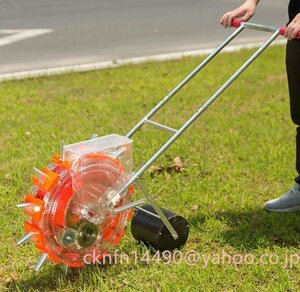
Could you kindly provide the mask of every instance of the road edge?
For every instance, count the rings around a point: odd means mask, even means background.
[[[48,76],[68,73],[83,72],[112,68],[120,67],[125,65],[134,64],[138,64],[148,62],[158,62],[172,60],[176,60],[180,59],[184,57],[199,56],[206,55],[213,51],[216,48],[205,48],[207,49],[202,49],[185,51],[145,56],[122,59],[113,60],[98,62],[74,65],[41,69],[24,71],[9,73],[0,74],[0,82],[12,80],[18,80],[37,77]],[[234,52],[239,51],[243,49],[250,49],[259,47],[263,42],[252,42],[252,43],[233,45],[228,46],[224,48],[222,52]],[[282,40],[278,40],[272,43],[272,45],[282,45],[286,43],[286,39]]]

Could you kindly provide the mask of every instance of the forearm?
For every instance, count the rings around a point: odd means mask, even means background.
[[[246,0],[245,2],[253,4],[257,6],[260,1],[261,0]]]

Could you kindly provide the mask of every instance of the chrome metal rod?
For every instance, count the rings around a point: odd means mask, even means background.
[[[148,120],[160,109],[181,89],[201,70],[224,48],[244,29],[243,25],[237,29],[218,47],[200,64],[182,81],[166,96],[141,120],[130,130],[126,136],[129,138],[139,130],[142,125],[143,125],[145,120]]]
[[[27,233],[21,238],[17,241],[17,245],[21,245],[29,241],[33,236],[37,234],[36,232],[29,232]]]
[[[158,215],[147,210],[140,207],[136,207],[133,209],[135,209],[148,214],[159,219],[161,219]]]
[[[175,240],[179,237],[176,231],[173,227],[170,222],[165,215],[159,206],[150,194],[147,189],[142,180],[138,179],[137,182],[138,185],[145,196],[146,198],[152,206],[159,217],[160,219],[164,224]]]
[[[15,206],[18,208],[24,208],[33,207],[36,205],[32,203],[20,203]]]
[[[146,202],[145,199],[140,199],[140,200],[130,203],[114,209],[113,212],[115,213],[119,213],[127,210],[140,205],[144,204]]]
[[[177,131],[176,129],[166,126],[150,120],[145,119],[144,122],[146,124],[151,125],[153,126],[161,129],[172,133],[176,133]]]
[[[279,29],[278,28],[271,26],[262,25],[253,23],[245,22],[242,23],[242,24],[245,28],[250,29],[262,31],[274,33],[275,32]]]
[[[34,269],[36,273],[37,272],[38,272],[44,264],[46,261],[48,257],[48,254],[46,253],[42,253]]]
[[[153,164],[153,162],[161,156],[185,131],[188,127],[192,125],[199,116],[222,94],[233,82],[261,53],[276,39],[279,34],[279,30],[277,30],[243,65],[214,93],[195,114],[171,137],[152,157],[132,176],[127,182],[114,196],[119,196],[127,190],[131,184],[138,180],[141,175]]]

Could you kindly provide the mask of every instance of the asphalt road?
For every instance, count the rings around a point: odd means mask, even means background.
[[[20,71],[73,65],[125,58],[214,47],[231,32],[222,28],[218,23],[220,17],[224,12],[237,6],[242,0],[50,0],[0,0],[0,74]],[[287,20],[287,1],[277,0],[263,0],[257,14],[252,20],[255,22],[278,26],[284,25]],[[1,43],[1,38],[7,37],[13,29],[51,29],[51,32],[5,44]],[[246,32],[236,41],[240,43],[253,42],[263,39],[265,35],[261,32]]]

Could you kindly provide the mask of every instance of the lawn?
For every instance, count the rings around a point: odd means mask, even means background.
[[[266,51],[154,165],[164,169],[173,164],[174,158],[179,156],[185,165],[181,172],[147,172],[143,177],[145,183],[160,205],[184,216],[189,222],[190,236],[181,254],[185,255],[194,250],[201,256],[215,258],[204,267],[203,259],[192,265],[183,260],[178,264],[152,259],[154,252],[149,253],[150,262],[146,263],[141,259],[148,249],[134,240],[128,229],[121,243],[117,248],[119,252],[137,256],[137,262],[97,265],[88,265],[81,269],[73,269],[66,276],[60,266],[48,262],[38,274],[32,271],[40,253],[30,244],[18,248],[15,243],[24,233],[23,224],[26,217],[14,205],[22,201],[31,184],[30,177],[33,166],[40,167],[47,165],[53,153],[58,152],[60,140],[71,143],[87,139],[95,132],[100,136],[112,133],[124,134],[174,86],[201,61],[201,57],[158,63],[149,63],[106,70],[0,83],[0,227],[0,291],[101,291],[117,290],[132,291],[230,291],[234,290],[285,291],[296,291],[300,288],[299,263],[285,269],[285,257],[293,254],[299,262],[300,214],[273,214],[265,212],[262,207],[266,200],[279,196],[292,186],[295,174],[294,165],[294,136],[295,128],[290,121],[288,95],[284,64],[284,46],[275,46]],[[252,51],[243,50],[236,53],[222,54],[171,101],[168,106],[156,115],[154,120],[177,128],[215,91]],[[170,135],[148,127],[134,136],[134,162],[136,170]],[[224,254],[256,257],[255,263],[243,262],[235,264],[216,260]],[[264,263],[257,261],[262,255],[266,255]]]

